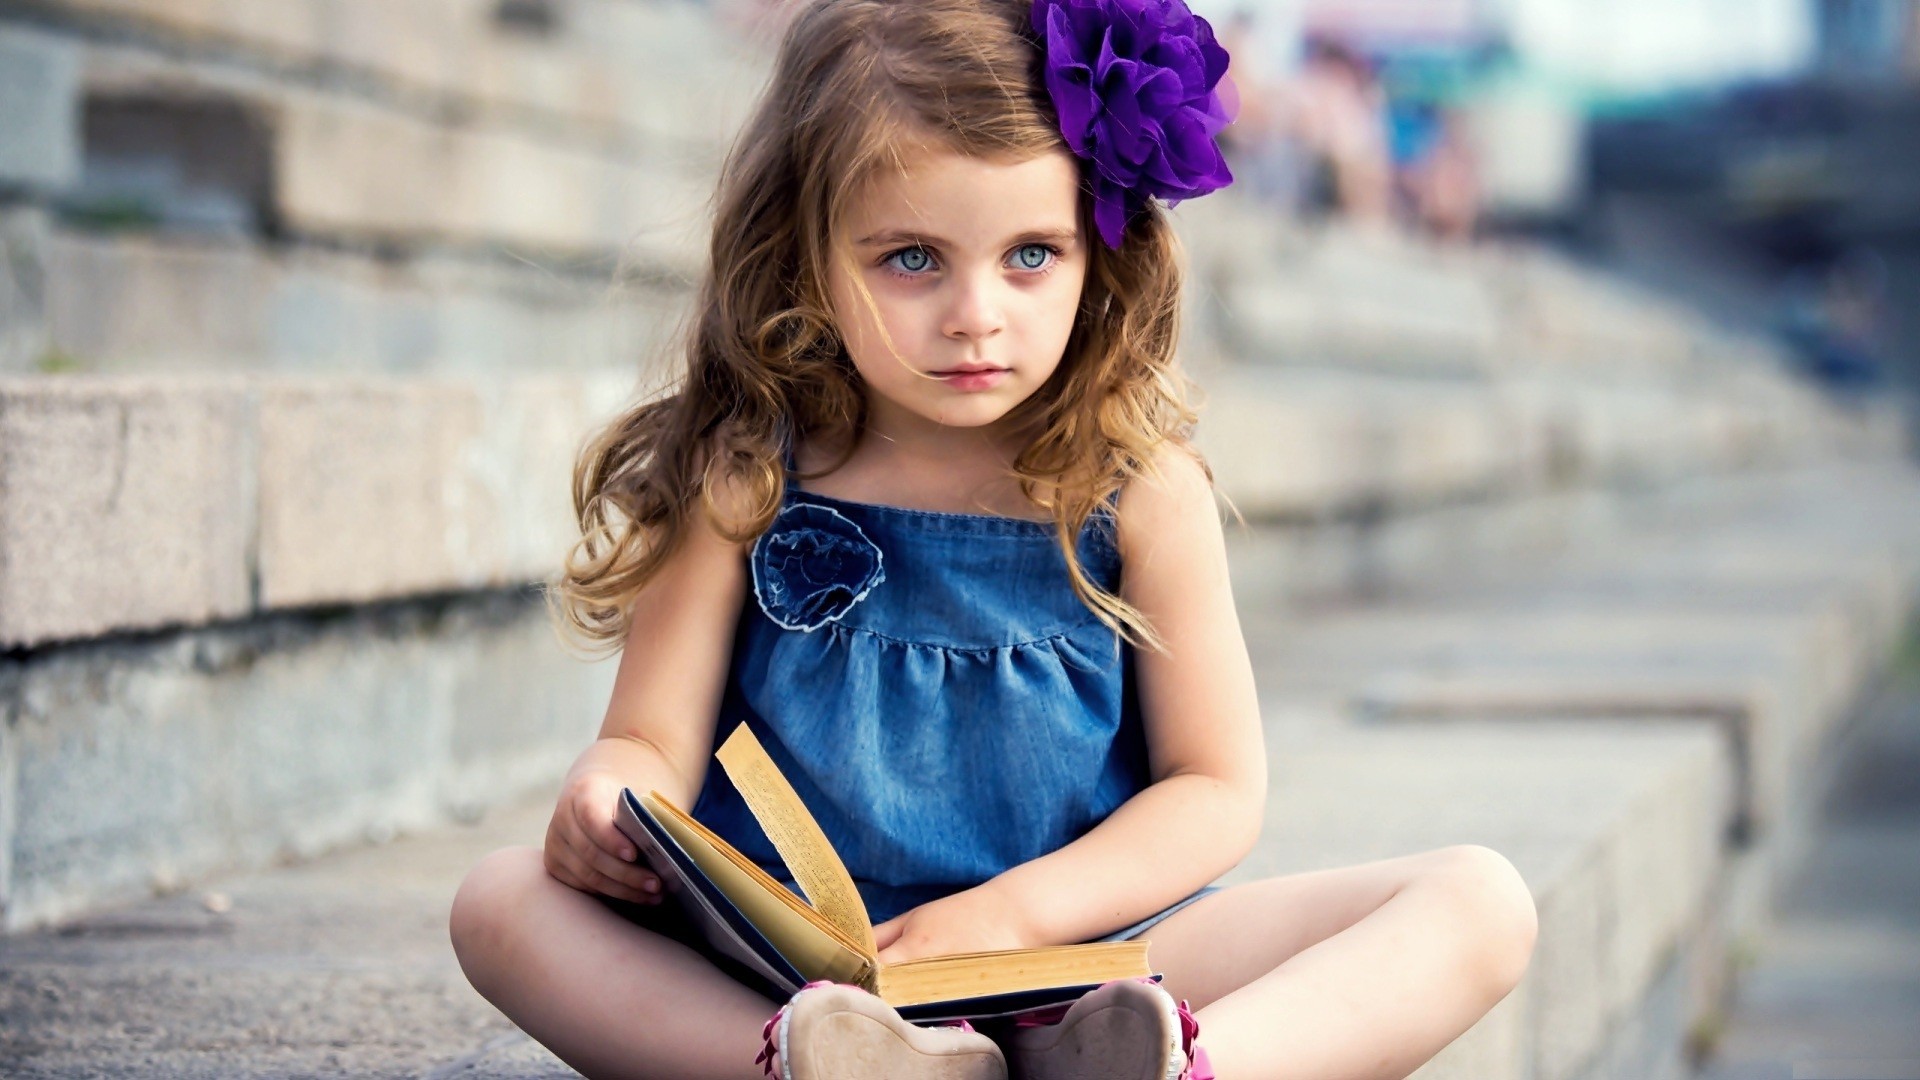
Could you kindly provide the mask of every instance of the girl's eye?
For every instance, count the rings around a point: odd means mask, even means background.
[[[912,275],[917,275],[931,264],[930,256],[924,248],[913,247],[900,250],[888,256],[888,261],[898,260],[897,265]]]
[[[1015,263],[1023,269],[1037,271],[1046,267],[1050,259],[1058,255],[1058,250],[1049,245],[1037,243],[1029,243],[1021,246],[1015,253]]]
[[[1055,259],[1060,258],[1060,248],[1055,248],[1050,244],[1023,244],[1014,249],[1014,265],[1025,271],[1043,271],[1050,268]]]

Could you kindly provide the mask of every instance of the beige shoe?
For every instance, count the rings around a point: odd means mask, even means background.
[[[755,1062],[764,1064],[766,1075],[792,1080],[1007,1080],[1006,1060],[998,1045],[963,1020],[953,1026],[923,1027],[908,1022],[880,998],[852,985],[818,981],[805,986],[774,1014],[763,1029],[764,1049]]]
[[[1184,1002],[1176,1003],[1156,982],[1126,979],[1108,982],[1087,993],[1056,1017],[1057,1007],[1020,1022],[1008,1039],[1007,1050],[1016,1080],[1212,1080],[1212,1070],[1194,1041],[1199,1030]]]

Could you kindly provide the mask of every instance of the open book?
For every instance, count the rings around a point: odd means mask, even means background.
[[[926,957],[899,964],[880,964],[871,923],[853,879],[798,796],[745,724],[739,725],[715,754],[808,899],[798,896],[655,790],[643,796],[623,788],[615,821],[661,877],[666,891],[711,946],[788,995],[816,978],[858,985],[887,1001],[905,1018],[916,1022],[1002,1016],[1071,1001],[1106,980],[1149,976],[1146,941],[1103,942]]]

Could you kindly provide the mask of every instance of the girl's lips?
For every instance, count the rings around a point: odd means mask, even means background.
[[[997,384],[1003,376],[1010,374],[1010,369],[1000,368],[991,368],[964,372],[944,373],[933,373],[952,388],[959,390],[978,390],[988,388]]]

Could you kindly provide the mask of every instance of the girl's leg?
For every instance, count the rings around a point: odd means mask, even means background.
[[[599,899],[562,884],[547,874],[539,848],[522,847],[499,850],[484,858],[464,879],[451,908],[450,933],[461,966],[476,989],[526,1032],[586,1077],[685,1078],[689,1080],[761,1080],[762,1067],[753,1063],[761,1048],[761,1028],[779,1005],[736,981],[695,950],[628,920]]]
[[[1484,847],[1465,845],[1347,867],[1282,876],[1222,889],[1175,913],[1142,935],[1169,994],[1190,1001],[1202,1029],[1199,1040],[1221,1080],[1404,1078],[1474,1024],[1518,983],[1530,959],[1537,926],[1532,896],[1507,859]]]

